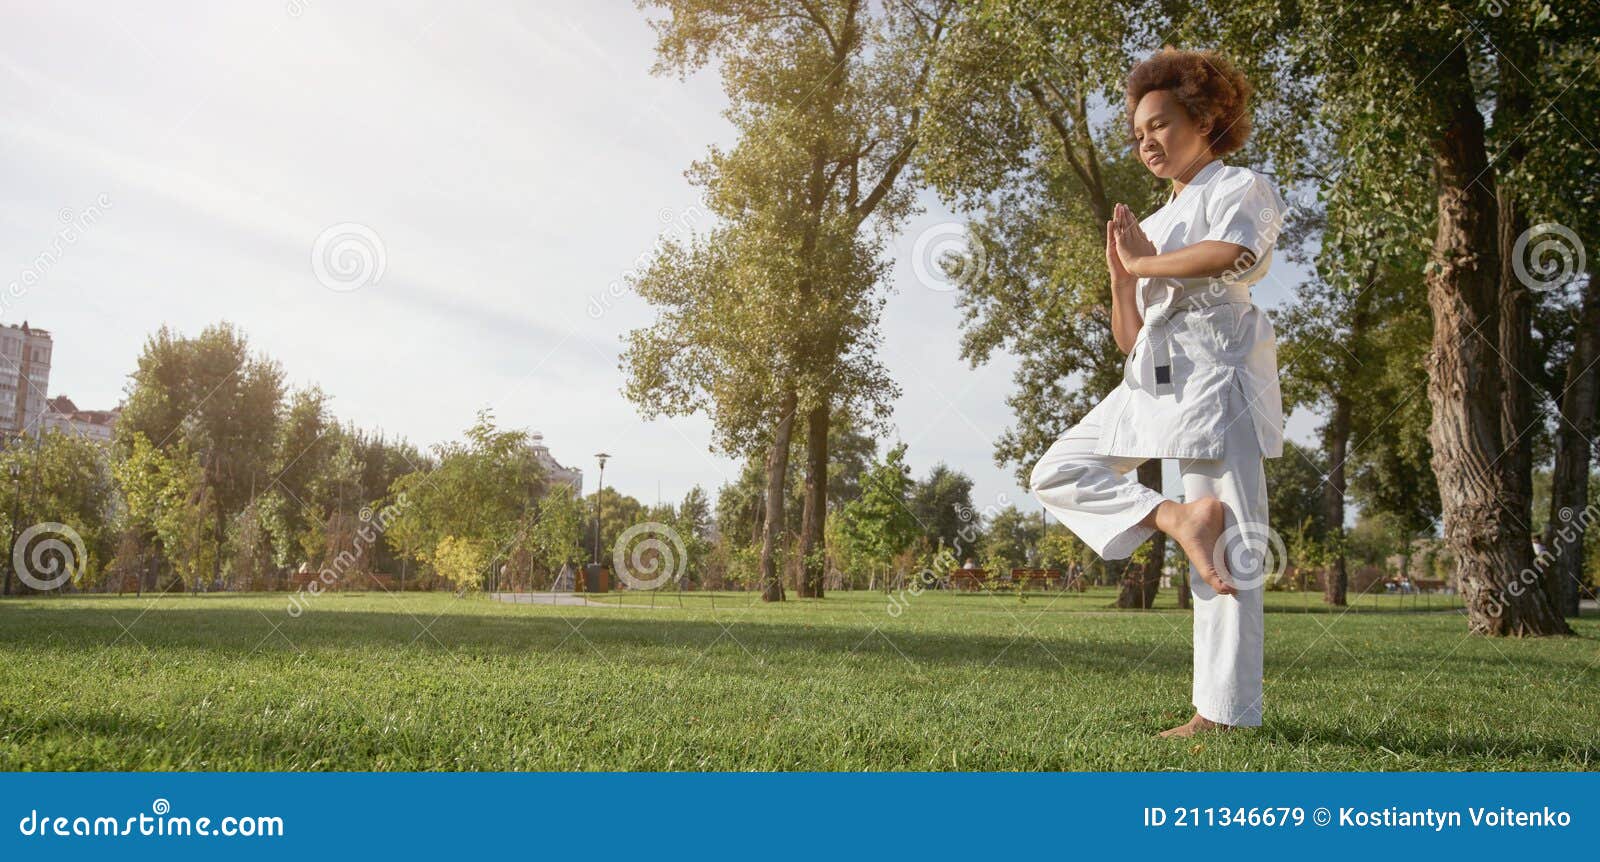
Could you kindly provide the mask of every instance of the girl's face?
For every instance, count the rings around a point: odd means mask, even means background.
[[[1211,128],[1210,124],[1197,125],[1183,106],[1166,90],[1154,90],[1145,94],[1137,104],[1133,119],[1133,130],[1137,153],[1141,161],[1155,176],[1170,180],[1183,180],[1214,159],[1207,135]]]

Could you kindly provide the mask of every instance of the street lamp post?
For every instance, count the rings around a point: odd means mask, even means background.
[[[610,457],[608,453],[600,452],[595,455],[599,465],[599,480],[596,495],[596,532],[594,548],[594,564],[599,565],[601,561],[600,556],[601,534],[603,511],[603,491],[604,487],[603,476],[605,464]]]

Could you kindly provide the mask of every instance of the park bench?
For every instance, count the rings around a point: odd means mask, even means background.
[[[962,591],[978,591],[983,589],[989,577],[988,570],[974,568],[970,569],[962,568],[953,571],[949,577],[949,585],[951,589]]]
[[[1016,583],[1021,583],[1024,589],[1036,587],[1046,589],[1053,585],[1060,585],[1063,581],[1063,573],[1057,569],[1018,568],[1011,570],[1011,582]]]

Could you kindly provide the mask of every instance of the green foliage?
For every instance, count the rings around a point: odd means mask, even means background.
[[[971,493],[973,485],[971,478],[941,462],[935,465],[924,479],[914,484],[908,504],[930,547],[966,547],[969,543],[962,541],[962,535],[968,522],[961,517],[963,513],[970,513],[973,508]]]
[[[86,559],[74,559],[68,564],[89,582],[75,584],[80,588],[94,585],[100,578],[102,567],[112,556],[115,527],[108,519],[116,495],[105,450],[87,439],[51,432],[34,439],[15,440],[0,456],[0,529],[6,537],[4,548],[12,549],[18,537],[11,530],[25,531],[37,523],[61,523],[83,540]],[[9,571],[11,564],[9,554],[3,566]],[[59,531],[51,530],[45,538]]]
[[[1273,528],[1283,534],[1302,529],[1312,538],[1320,538],[1329,534],[1328,511],[1325,501],[1328,468],[1325,453],[1305,447],[1285,439],[1283,457],[1265,461],[1268,496],[1268,508]]]
[[[1040,539],[1042,527],[1039,515],[1021,511],[1014,505],[1008,505],[996,513],[989,521],[982,546],[982,565],[996,576],[1007,575],[1011,569],[1025,567],[1034,559],[1035,550]]]
[[[1057,569],[1065,572],[1073,566],[1082,566],[1095,557],[1093,551],[1066,528],[1060,525],[1051,525],[1039,542],[1039,567],[1049,569]]]
[[[549,574],[554,575],[559,573],[563,565],[581,563],[584,556],[582,544],[584,512],[582,503],[568,485],[558,485],[539,501],[537,520],[532,529],[529,541],[537,563]]]
[[[712,520],[709,500],[704,490],[698,486],[693,486],[674,512],[669,525],[676,531],[684,546],[685,558],[680,562],[681,582],[684,587],[703,584],[710,564],[712,548]]]
[[[404,494],[408,503],[389,532],[403,552],[439,567],[435,555],[449,537],[458,545],[466,542],[483,555],[486,562],[490,556],[508,550],[521,531],[531,508],[544,492],[546,479],[524,431],[498,429],[489,410],[480,411],[474,425],[465,432],[465,441],[453,441],[435,446],[436,466],[399,476],[390,487],[392,497]],[[341,485],[338,474],[325,478],[326,487]]]
[[[190,454],[182,441],[165,451],[156,447],[141,433],[133,433],[123,439],[128,454],[112,468],[121,492],[130,526],[153,537],[171,572],[188,585],[195,586],[210,577],[218,547],[204,535],[203,528],[215,517],[216,503],[203,481],[204,470],[197,456]]]
[[[255,500],[246,506],[245,510],[230,522],[228,541],[229,555],[226,572],[233,588],[244,590],[261,590],[275,587],[272,578],[276,570],[274,563],[272,541],[263,514],[260,500]]]
[[[889,450],[885,457],[871,468],[863,479],[861,496],[845,505],[835,518],[834,536],[838,542],[837,555],[848,571],[877,568],[886,569],[893,565],[897,557],[912,547],[922,530],[908,507],[913,482],[904,459],[906,445],[900,444]]]
[[[607,487],[589,496],[584,505],[584,548],[587,553],[593,553],[598,547],[598,562],[611,567],[617,541],[623,532],[634,525],[652,520],[643,504],[631,496],[622,494],[614,488]],[[596,542],[595,534],[597,513],[599,517],[600,539]]]
[[[274,361],[251,353],[244,334],[228,323],[209,326],[198,337],[185,338],[164,327],[148,340],[129,382],[127,399],[117,426],[117,450],[120,456],[130,456],[139,437],[164,453],[182,452],[178,457],[194,459],[201,469],[198,476],[210,521],[205,538],[212,547],[198,552],[215,564],[221,560],[225,519],[241,511],[265,482],[266,471],[273,458],[279,431],[279,410],[283,395],[282,370]]]
[[[484,540],[446,535],[440,539],[431,554],[432,563],[440,576],[456,586],[459,591],[473,592],[484,588],[488,574],[489,550]]]

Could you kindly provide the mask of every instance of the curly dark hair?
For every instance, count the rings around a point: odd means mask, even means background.
[[[1209,137],[1212,152],[1220,158],[1243,147],[1251,131],[1248,102],[1253,88],[1231,62],[1217,52],[1184,50],[1166,47],[1133,68],[1126,81],[1127,119],[1131,136],[1134,110],[1145,94],[1157,90],[1169,90],[1196,123],[1212,123]]]

